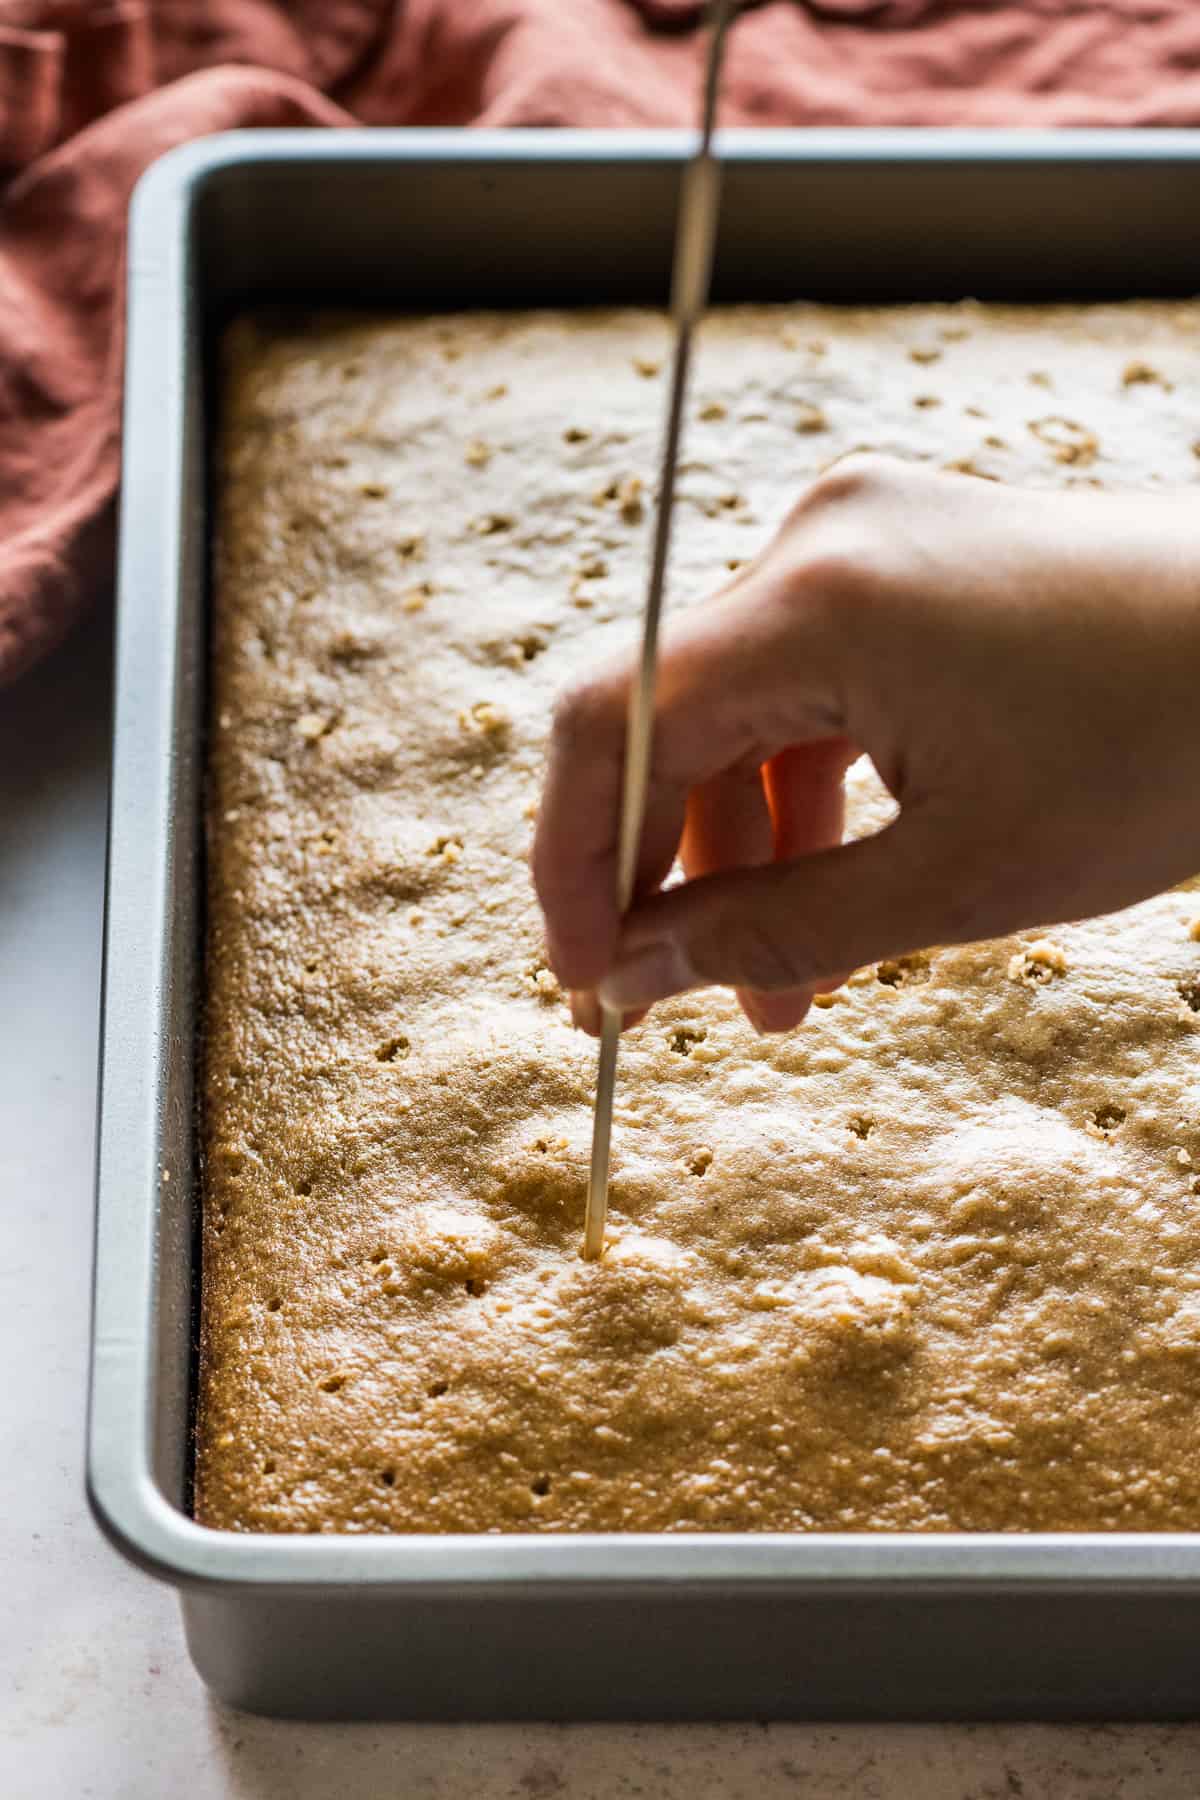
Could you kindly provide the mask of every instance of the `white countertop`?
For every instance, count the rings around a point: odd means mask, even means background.
[[[1131,1728],[712,1726],[300,1726],[240,1717],[210,1702],[187,1660],[173,1596],[122,1563],[100,1538],[83,1503],[82,1452],[92,1226],[92,1167],[107,745],[108,624],[97,618],[42,670],[0,697],[0,1463],[0,1794],[7,1800],[218,1800],[309,1800],[625,1800],[1120,1800],[1195,1800],[1200,1790],[1200,1726]]]

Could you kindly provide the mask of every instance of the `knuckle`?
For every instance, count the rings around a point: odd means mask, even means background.
[[[739,965],[739,983],[766,992],[794,987],[802,984],[803,948],[791,934],[781,931],[776,922],[751,914],[742,921],[737,941],[737,957]]]
[[[870,451],[854,451],[836,461],[820,474],[813,484],[808,497],[814,509],[850,502],[860,502],[887,494],[902,477],[905,465],[885,455]]]
[[[823,473],[795,506],[791,520],[796,529],[793,550],[794,595],[810,616],[826,606],[836,614],[848,605],[859,607],[882,591],[897,575],[893,543],[897,534],[881,513],[906,492],[912,471],[903,463],[875,453],[859,452],[839,461]]]
[[[856,515],[865,509],[892,509],[909,502],[914,488],[929,482],[931,472],[919,464],[876,451],[853,451],[835,461],[817,476],[794,507],[792,518],[806,521],[852,512]]]
[[[786,879],[773,884],[771,871],[759,871],[709,919],[707,929],[693,938],[690,948],[693,965],[705,980],[768,992],[804,986],[819,967],[801,918],[791,918],[786,903]],[[774,893],[764,891],[764,882],[777,888]]]

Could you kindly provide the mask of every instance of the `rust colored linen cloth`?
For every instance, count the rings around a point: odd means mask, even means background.
[[[152,159],[185,140],[230,128],[333,125],[640,126],[691,122],[702,47],[697,0],[0,0],[0,686],[52,648],[92,599],[110,588],[118,475],[124,221],[133,183]],[[1200,4],[1187,0],[769,0],[742,17],[728,49],[722,120],[739,125],[1183,125],[1200,123]]]

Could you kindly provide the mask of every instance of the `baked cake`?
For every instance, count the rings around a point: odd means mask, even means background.
[[[865,968],[788,1037],[757,1039],[723,992],[661,1005],[624,1043],[617,1093],[610,1244],[601,1265],[579,1257],[596,1057],[546,966],[526,860],[552,698],[571,677],[632,638],[641,607],[669,350],[667,320],[646,310],[396,319],[263,317],[237,322],[227,342],[215,584],[203,1196],[203,1319],[195,1510],[203,1524],[244,1531],[1196,1529],[1200,1512],[1200,894],[1181,889],[1105,919]],[[807,478],[857,445],[1001,480],[1049,486],[1195,482],[1200,412],[1200,306],[1152,304],[1081,309],[719,309],[702,331],[680,474],[669,604],[700,599],[763,544]],[[867,766],[851,776],[853,830],[877,829],[889,805]]]

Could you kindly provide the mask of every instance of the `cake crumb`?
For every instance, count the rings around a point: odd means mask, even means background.
[[[1030,985],[1042,985],[1067,973],[1068,965],[1066,954],[1059,945],[1048,939],[1040,939],[1013,954],[1007,966],[1008,979]]]
[[[1161,373],[1146,361],[1136,359],[1127,363],[1122,371],[1121,382],[1123,387],[1127,388],[1138,385],[1157,385],[1167,392],[1173,391],[1173,386]]]
[[[995,481],[999,479],[993,474],[980,468],[971,457],[965,456],[945,462],[940,465],[943,472],[958,473],[962,475],[984,480]]]
[[[1029,422],[1029,431],[1052,450],[1055,462],[1086,467],[1095,460],[1100,448],[1097,436],[1086,427],[1072,420],[1059,416],[1052,415]]]
[[[493,454],[492,449],[484,440],[476,438],[468,444],[464,453],[464,458],[468,465],[479,468],[486,467]]]
[[[473,704],[470,708],[460,712],[458,716],[460,726],[463,730],[480,732],[489,736],[500,736],[509,730],[511,722],[507,714],[503,709],[488,701],[481,701]]]
[[[642,495],[644,484],[639,476],[631,474],[625,478],[617,485],[614,496],[618,501],[623,518],[629,523],[636,523],[643,517]]]
[[[804,401],[799,404],[794,424],[795,431],[800,434],[813,434],[825,431],[829,428],[827,416],[820,406],[812,402]]]

